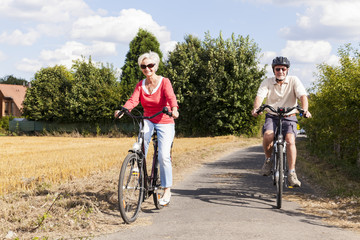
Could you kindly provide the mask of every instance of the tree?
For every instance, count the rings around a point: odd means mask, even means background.
[[[169,58],[166,63],[167,71],[166,75],[170,78],[173,83],[174,90],[180,105],[181,117],[177,124],[177,131],[187,135],[199,135],[203,136],[210,135],[243,134],[249,134],[253,132],[256,121],[250,114],[258,86],[261,82],[261,78],[265,75],[265,67],[261,70],[259,66],[258,55],[260,50],[254,42],[248,37],[244,37],[240,36],[236,39],[233,33],[231,39],[224,40],[221,34],[218,38],[212,39],[209,33],[206,33],[205,40],[202,42],[197,38],[191,35],[185,36],[185,43],[178,44],[173,52],[171,52]]]
[[[120,87],[115,76],[115,72],[112,66],[105,67],[103,64],[97,64],[93,63],[90,57],[87,63],[85,59],[74,61],[72,68],[74,79],[73,85],[67,99],[70,109],[69,121],[76,122],[76,121],[95,122],[112,119],[114,110],[116,109],[120,101]]]
[[[32,82],[32,87],[28,89],[24,102],[24,114],[28,119],[47,121],[70,122],[96,122],[109,120],[113,118],[113,113],[120,101],[120,88],[115,72],[111,66],[105,66],[101,64],[92,63],[91,56],[87,62],[84,58],[73,62],[72,71],[67,70],[65,66],[59,66],[44,68],[35,74],[35,78]]]
[[[339,49],[338,51],[340,66],[332,66],[324,63],[317,66],[319,71],[317,78],[318,78],[314,85],[313,92],[310,97],[310,112],[312,112],[313,118],[309,119],[305,122],[305,127],[308,137],[312,143],[310,147],[318,154],[327,154],[331,153],[332,157],[328,157],[328,159],[339,160],[345,162],[351,166],[358,164],[360,168],[360,95],[360,54],[359,50],[353,48],[350,43]]]
[[[6,76],[2,78],[0,78],[0,83],[3,84],[8,84],[19,85],[23,85],[28,86],[28,82],[24,79],[20,78],[17,78],[12,75],[7,75],[9,76]]]
[[[33,120],[56,121],[66,118],[69,114],[68,104],[66,102],[67,95],[71,87],[73,77],[71,73],[67,70],[65,66],[55,66],[53,67],[43,68],[35,74],[35,78],[31,83],[32,87],[27,90],[24,102],[23,114],[28,118]]]
[[[136,36],[130,43],[130,47],[129,51],[126,55],[125,63],[122,69],[121,81],[122,95],[122,101],[125,102],[131,95],[136,85],[140,80],[144,78],[144,76],[139,68],[138,63],[138,57],[142,54],[151,51],[155,52],[159,54],[160,59],[162,59],[162,54],[160,50],[160,45],[158,41],[155,36],[151,33],[143,29],[139,29],[139,30]],[[164,66],[160,60],[160,65],[157,72],[158,74],[162,74]]]

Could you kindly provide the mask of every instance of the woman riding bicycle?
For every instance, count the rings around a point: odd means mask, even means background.
[[[300,80],[295,76],[288,76],[288,71],[290,67],[290,61],[285,57],[276,57],[272,62],[272,67],[275,77],[265,79],[261,84],[258,90],[254,103],[254,107],[251,114],[255,117],[258,117],[257,111],[266,97],[266,104],[271,106],[276,109],[279,107],[293,107],[297,106],[297,98],[299,98],[301,102],[305,117],[312,117],[308,109],[308,100],[306,91]],[[297,152],[295,142],[297,127],[297,119],[294,111],[289,113],[283,122],[283,127],[282,131],[287,143],[287,151],[288,167],[289,171],[288,176],[289,185],[293,187],[300,187],[301,183],[298,179],[295,171],[296,157]],[[262,175],[267,176],[271,174],[272,164],[271,157],[274,137],[277,121],[276,122],[277,117],[271,111],[266,114],[266,119],[263,128],[263,146],[265,154],[265,161],[261,171]]]
[[[170,152],[175,134],[175,126],[174,119],[179,118],[178,105],[170,80],[156,74],[160,61],[159,55],[155,52],[151,52],[143,54],[138,58],[138,64],[142,72],[146,77],[137,84],[133,93],[129,100],[125,103],[124,107],[130,111],[140,103],[144,109],[144,116],[151,116],[160,111],[165,107],[168,107],[172,112],[172,118],[165,114],[161,114],[149,120],[144,120],[145,156],[146,156],[154,129],[157,131],[158,139],[158,158],[160,165],[160,173],[161,185],[164,189],[164,193],[162,197],[159,201],[160,205],[167,205],[170,201],[171,193],[170,189],[172,185],[172,168]],[[115,111],[115,116],[118,116],[118,111]]]

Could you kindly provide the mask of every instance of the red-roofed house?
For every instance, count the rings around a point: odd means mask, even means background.
[[[18,85],[4,84],[0,84],[0,117],[7,116],[12,115],[10,116],[20,117],[21,115],[22,104],[25,98],[25,96],[27,88],[26,86]]]

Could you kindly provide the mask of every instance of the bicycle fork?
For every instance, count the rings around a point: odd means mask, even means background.
[[[282,136],[280,136],[278,140],[274,142],[274,153],[275,153],[273,157],[273,178],[274,186],[279,179],[279,174],[280,176],[279,170],[277,166],[278,164],[278,160],[277,156],[280,154],[283,154],[283,170],[284,168],[283,175],[284,175],[283,178],[285,183],[285,187],[288,187],[287,176],[286,171],[287,173],[287,166],[286,147],[286,141],[284,141]],[[281,145],[279,144],[283,145],[283,152],[281,153],[279,152],[278,145]]]

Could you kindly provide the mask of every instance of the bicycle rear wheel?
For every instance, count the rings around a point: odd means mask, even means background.
[[[284,153],[283,150],[284,145],[278,145],[277,162],[277,173],[278,175],[276,179],[277,197],[277,209],[280,209],[282,205],[283,184],[284,181],[283,160]]]
[[[162,192],[160,188],[161,184],[160,180],[159,167],[160,166],[156,166],[154,172],[154,181],[153,185],[154,187],[153,198],[155,206],[157,209],[161,209],[165,206],[160,205],[159,201],[162,195]]]
[[[124,221],[129,224],[129,223],[134,222],[137,218],[140,210],[143,197],[144,181],[144,176],[143,172],[142,167],[138,165],[137,157],[137,153],[129,153],[125,159],[122,165],[119,178],[118,191],[119,207],[120,213]]]

